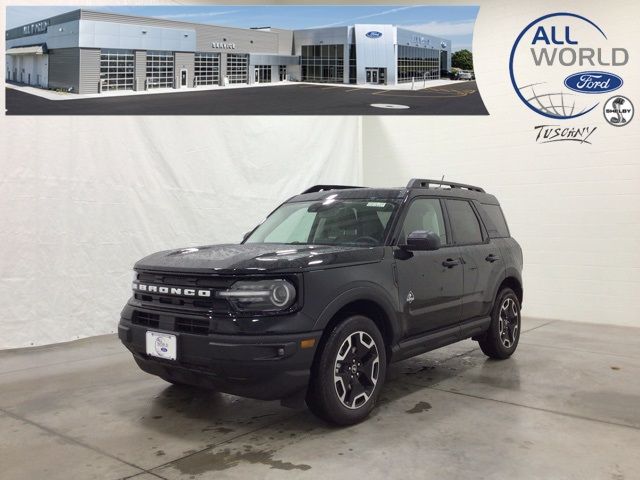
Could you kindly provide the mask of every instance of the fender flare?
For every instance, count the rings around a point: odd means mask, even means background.
[[[389,321],[390,333],[390,337],[395,341],[398,330],[397,315],[394,303],[385,289],[374,283],[363,281],[353,283],[347,286],[347,289],[327,304],[316,320],[313,330],[324,330],[329,322],[335,315],[340,310],[350,303],[363,300],[370,301],[376,304],[383,310]]]
[[[495,299],[498,293],[500,287],[504,281],[508,278],[514,278],[520,285],[520,287],[524,293],[524,291],[521,273],[517,269],[513,267],[506,267],[505,270],[504,275],[500,283],[495,286],[493,297]]]

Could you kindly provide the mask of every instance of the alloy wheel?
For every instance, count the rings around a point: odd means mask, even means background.
[[[370,398],[378,382],[379,366],[380,359],[378,349],[371,335],[362,331],[356,331],[348,336],[339,348],[334,365],[334,384],[336,393],[342,404],[350,409],[356,409],[362,407]]]
[[[508,298],[503,301],[500,309],[498,321],[498,325],[500,340],[505,348],[510,348],[514,345],[517,338],[519,325],[519,314],[518,307],[513,298]]]

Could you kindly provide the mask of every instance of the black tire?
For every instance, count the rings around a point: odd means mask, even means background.
[[[336,325],[323,343],[312,368],[306,402],[310,410],[317,416],[330,423],[338,425],[349,425],[357,423],[366,418],[373,409],[385,379],[387,362],[384,341],[379,330],[373,321],[365,316],[353,315]]]
[[[484,354],[491,358],[498,359],[507,359],[514,353],[517,347],[519,340],[521,328],[521,322],[520,303],[516,294],[509,288],[503,288],[498,294],[492,310],[492,318],[490,326],[487,332],[478,340],[480,348]]]

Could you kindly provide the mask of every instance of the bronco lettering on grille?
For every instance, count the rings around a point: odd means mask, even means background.
[[[134,282],[132,285],[132,289],[142,292],[181,296],[200,297],[211,297],[211,291],[209,290],[189,288],[175,287],[169,287],[143,284]]]

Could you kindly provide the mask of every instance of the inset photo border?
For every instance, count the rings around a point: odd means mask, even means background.
[[[227,6],[105,6],[95,7],[7,6],[6,11],[6,115],[452,115],[487,115],[473,72],[472,37],[478,7],[470,6]]]

